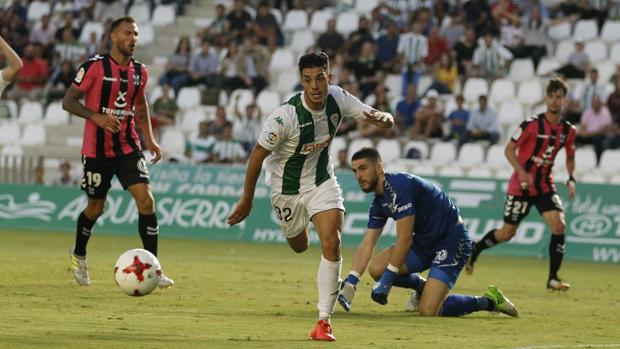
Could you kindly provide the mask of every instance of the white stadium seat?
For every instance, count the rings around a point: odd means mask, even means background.
[[[541,59],[537,68],[536,74],[540,76],[552,73],[552,72],[561,67],[561,65],[559,61],[552,57],[545,57]]]
[[[290,48],[296,53],[305,53],[307,49],[315,45],[315,40],[314,35],[311,30],[301,30],[294,32],[293,36],[292,36]]]
[[[456,158],[456,146],[451,142],[439,142],[434,144],[431,150],[430,157],[429,161],[434,165],[438,165],[439,166],[448,164],[453,162]]]
[[[359,150],[364,147],[373,147],[373,144],[371,140],[366,138],[359,138],[352,140],[351,143],[350,142],[348,149],[347,159],[351,159],[352,155]]]
[[[22,132],[20,143],[22,145],[30,146],[37,145],[41,145],[45,144],[46,136],[46,131],[44,125],[41,123],[33,123],[25,126]]]
[[[419,141],[413,140],[407,142],[404,147],[402,157],[405,159],[410,149],[417,149],[417,150],[420,154],[422,160],[428,159],[429,153],[429,147],[427,143],[423,141]]]
[[[199,106],[201,103],[201,94],[199,89],[194,87],[183,87],[179,92],[177,100],[177,104],[180,109],[188,109]]]
[[[612,77],[615,72],[616,68],[616,64],[609,60],[607,60],[596,64],[596,67],[599,73],[599,81],[603,82],[607,82]]]
[[[32,2],[27,6],[27,21],[32,22],[40,20],[43,15],[49,15],[51,12],[51,1],[40,1],[36,0]]]
[[[282,72],[278,75],[277,82],[275,87],[278,92],[285,96],[281,101],[286,101],[289,99],[286,96],[290,94],[295,94],[294,88],[296,87],[299,82],[299,73],[296,71],[289,69],[289,70]]]
[[[416,175],[425,176],[434,176],[438,173],[437,172],[434,166],[429,163],[425,162],[415,162],[411,167],[411,172]]]
[[[493,176],[491,170],[486,167],[481,166],[477,166],[472,168],[467,172],[467,177],[476,178],[492,178]]]
[[[452,164],[451,165],[441,166],[438,172],[438,175],[442,177],[460,177],[458,178],[464,177],[465,173],[463,169],[460,166]]]
[[[559,41],[564,40],[570,37],[571,33],[571,27],[570,23],[566,22],[561,22],[561,23],[554,25],[553,25],[548,28],[548,31],[547,36],[554,41]]]
[[[508,162],[504,154],[504,145],[494,144],[489,147],[487,151],[486,159],[486,163],[489,168],[497,170],[504,168],[512,168]]]
[[[85,23],[81,31],[79,41],[85,44],[90,43],[90,36],[92,32],[96,32],[97,42],[101,40],[102,35],[104,31],[103,23],[90,21]]]
[[[598,26],[596,20],[578,20],[574,27],[573,33],[573,37],[578,40],[585,42],[598,38]]]
[[[24,101],[21,106],[18,118],[18,122],[23,125],[34,123],[41,121],[43,117],[43,107],[40,102],[30,101]]]
[[[330,19],[334,18],[333,12],[328,10],[318,10],[313,13],[310,23],[310,28],[314,33],[319,34],[324,33],[327,27],[327,23]]]
[[[381,154],[382,162],[388,164],[399,158],[401,154],[401,146],[399,141],[395,139],[381,139],[378,143],[376,149]]]
[[[463,94],[465,101],[469,103],[472,102],[477,102],[480,95],[488,95],[488,84],[487,80],[480,78],[469,78],[465,83],[463,90]]]
[[[571,53],[575,52],[575,45],[574,41],[570,40],[564,40],[560,42],[559,42],[556,47],[555,55],[554,55],[557,60],[562,63],[566,63]]]
[[[155,7],[151,19],[151,24],[154,26],[163,26],[167,25],[174,24],[176,19],[176,9],[174,4],[170,5],[164,5],[160,4]]]
[[[307,12],[303,10],[294,9],[287,12],[284,19],[283,30],[290,32],[299,30],[304,29],[308,27],[308,16]]]
[[[162,87],[159,85],[154,85],[154,86],[151,91],[149,97],[149,102],[152,104],[160,97],[162,96]],[[175,98],[175,93],[174,91],[171,87],[169,90],[170,97],[173,99]]]
[[[135,44],[140,47],[144,47],[153,44],[155,41],[155,31],[153,27],[150,23],[145,23],[140,26],[139,31],[139,37],[138,42]]]
[[[281,10],[276,8],[270,8],[270,12],[275,18],[279,26],[282,26],[283,22],[283,16]]]
[[[521,123],[524,118],[524,114],[523,107],[519,101],[512,99],[501,104],[497,113],[497,119],[502,127],[517,125]]]
[[[457,163],[462,167],[470,168],[479,166],[484,163],[485,150],[481,143],[474,142],[470,142],[462,145],[459,151],[458,161]]]
[[[295,57],[293,52],[288,48],[278,48],[272,55],[269,64],[269,72],[280,72],[290,70],[294,67],[295,63]]]
[[[334,137],[331,142],[330,147],[330,155],[334,164],[334,165],[338,165],[338,154],[342,149],[346,149],[347,147],[347,143],[345,137]],[[350,158],[347,158],[347,162],[350,162]]]
[[[607,51],[607,47],[605,43],[601,41],[588,41],[585,45],[584,51],[589,57],[591,63],[596,63],[607,59],[608,54]]]
[[[385,85],[388,89],[388,97],[394,99],[400,100],[402,96],[403,91],[402,90],[402,79],[401,75],[395,74],[387,74],[385,78]]]
[[[490,90],[489,102],[495,105],[508,100],[512,100],[516,97],[515,89],[515,85],[512,80],[506,79],[497,79],[492,82]]]
[[[533,77],[535,73],[534,69],[534,65],[531,59],[514,59],[510,67],[509,77],[514,81],[520,82],[525,81]]]
[[[177,156],[184,153],[185,149],[185,138],[183,133],[180,129],[173,127],[168,127],[163,130],[161,137],[161,148],[166,150],[166,153],[175,156]]]
[[[363,15],[369,15],[373,9],[379,5],[379,0],[357,0],[355,3],[355,10],[358,14]]]
[[[532,80],[525,81],[520,84],[517,95],[519,102],[526,105],[531,106],[543,100],[543,91],[541,83],[536,79],[530,79]]]
[[[256,102],[260,110],[263,115],[268,115],[279,106],[284,101],[280,100],[280,97],[278,92],[270,90],[263,90],[257,95]]]
[[[607,183],[606,178],[600,173],[596,172],[586,173],[581,173],[578,177],[579,182],[591,184],[605,184]]]
[[[20,167],[22,163],[22,157],[24,153],[22,147],[17,144],[12,144],[2,147],[0,153],[0,168],[7,168]]]
[[[62,108],[62,102],[51,102],[47,107],[45,112],[45,116],[43,121],[45,125],[61,125],[69,123],[69,113]]]
[[[604,24],[602,28],[601,34],[600,36],[603,41],[610,44],[620,41],[620,21],[616,20],[607,20]]]
[[[132,5],[129,9],[128,15],[134,18],[138,25],[149,22],[150,18],[150,6],[146,1],[141,3],[136,3]]]
[[[612,62],[616,64],[620,64],[620,42],[615,42],[611,47],[609,54],[609,58]]]
[[[575,160],[578,165],[576,167],[576,172],[583,173],[590,173],[596,166],[596,156],[594,151],[592,147],[586,147],[581,147],[576,149],[575,156]]]
[[[604,174],[609,175],[620,174],[620,149],[607,149],[602,154],[599,166],[599,170],[603,172]]]
[[[187,134],[188,134],[197,130],[200,122],[208,120],[204,111],[200,108],[193,108],[185,110],[182,114],[181,121],[181,130]]]
[[[336,30],[340,33],[346,37],[354,31],[358,29],[359,21],[359,17],[357,13],[352,11],[344,12],[338,15],[336,25]]]
[[[20,137],[20,127],[18,123],[12,122],[5,122],[0,124],[0,145],[5,144],[3,145],[12,144],[18,144]]]

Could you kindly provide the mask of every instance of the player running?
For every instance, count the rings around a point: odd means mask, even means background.
[[[368,228],[353,258],[351,271],[342,285],[338,301],[349,312],[357,284],[367,265],[370,274],[377,282],[371,292],[371,298],[376,302],[383,305],[388,303],[388,294],[393,286],[413,289],[411,303],[416,304],[422,316],[460,316],[483,310],[502,313],[515,317],[519,314],[513,303],[495,286],[490,286],[482,297],[456,294],[448,295],[455,283],[471,252],[472,241],[460,215],[460,210],[446,193],[430,182],[420,177],[407,173],[385,173],[379,153],[374,148],[362,148],[352,156],[352,168],[361,190],[367,193],[374,192],[375,196],[369,211]],[[379,254],[370,262],[378,240],[389,217],[396,221],[396,243]],[[427,281],[417,273],[430,269]]]
[[[514,236],[520,223],[529,213],[531,206],[535,205],[539,212],[551,229],[551,239],[549,247],[550,262],[547,289],[568,291],[570,285],[557,276],[565,251],[565,218],[562,202],[556,190],[552,174],[555,156],[563,146],[566,150],[566,167],[569,177],[566,183],[570,200],[574,197],[576,192],[575,180],[573,174],[575,167],[575,128],[569,122],[562,119],[562,110],[567,92],[566,84],[560,78],[553,78],[547,83],[545,100],[547,108],[546,112],[529,118],[520,125],[505,148],[505,156],[515,170],[510,179],[504,209],[504,223],[501,228],[490,230],[480,241],[475,244],[465,269],[469,274],[473,273],[474,264],[482,251],[509,240]]]
[[[84,174],[81,186],[88,196],[87,208],[78,217],[75,245],[70,252],[73,275],[79,284],[85,286],[90,284],[86,258],[86,247],[96,220],[103,212],[107,194],[111,184],[112,177],[116,175],[123,188],[129,191],[134,199],[139,213],[139,232],[145,249],[156,255],[159,229],[149,182],[149,177],[140,141],[135,127],[136,123],[144,136],[145,146],[154,156],[153,163],[161,159],[161,151],[153,136],[150,120],[149,110],[145,94],[148,72],[144,65],[132,58],[138,37],[138,28],[133,18],[128,16],[116,19],[112,22],[110,32],[112,47],[110,53],[94,57],[82,64],[63,100],[63,108],[73,114],[86,119],[82,152],[84,168]],[[162,274],[159,281],[160,288],[174,285],[174,281]],[[80,99],[84,94],[85,104],[80,103]]]
[[[8,62],[8,66],[4,68],[0,71],[0,96],[11,82],[17,73],[21,70],[23,66],[23,62],[17,54],[0,35],[0,49]]]
[[[322,255],[317,274],[319,320],[310,337],[316,340],[335,341],[330,322],[330,317],[334,310],[339,284],[339,278],[342,262],[340,251],[340,236],[344,209],[341,189],[334,174],[329,146],[344,116],[364,120],[380,128],[390,128],[393,124],[393,117],[388,113],[378,111],[362,103],[354,96],[337,86],[329,86],[332,78],[327,53],[313,52],[300,57],[299,68],[303,92],[298,93],[269,115],[263,126],[259,139],[250,156],[245,179],[244,192],[227,221],[232,225],[239,223],[250,214],[256,184],[263,162],[267,159],[266,182],[272,188],[271,201],[282,230],[291,248],[298,253],[305,251],[309,243],[309,220],[315,225],[321,244]]]

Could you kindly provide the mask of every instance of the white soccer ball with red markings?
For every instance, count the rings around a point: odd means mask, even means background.
[[[120,256],[116,262],[114,270],[116,284],[127,294],[133,296],[143,296],[148,294],[154,290],[158,285],[161,272],[161,267],[157,257],[147,250],[141,249],[133,249],[127,251]]]

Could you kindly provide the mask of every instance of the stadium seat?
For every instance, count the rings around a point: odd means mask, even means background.
[[[281,101],[286,101],[291,97],[285,98],[295,94],[294,89],[299,82],[299,73],[295,70],[290,69],[287,71],[282,72],[278,75],[277,82],[275,88],[280,94],[288,94]]]
[[[280,98],[280,96],[278,92],[270,90],[263,90],[257,95],[256,102],[263,116],[267,116],[272,112],[283,102]]]
[[[160,85],[154,85],[154,86],[150,92],[149,102],[152,104],[160,97],[162,96],[162,89]],[[170,87],[169,91],[171,98],[175,99],[175,94],[173,89],[171,88]]]
[[[559,41],[564,40],[570,37],[571,35],[571,27],[570,23],[566,22],[563,22],[549,27],[548,29],[547,36],[554,41]]]
[[[609,59],[615,64],[620,64],[620,42],[615,42],[611,47],[609,54]]]
[[[479,166],[475,166],[477,167],[472,167],[467,173],[467,177],[474,178],[492,178],[493,176],[492,172],[487,167]]]
[[[610,44],[620,41],[620,21],[616,20],[607,20],[603,25],[600,37],[605,43]]]
[[[537,68],[536,74],[539,76],[550,74],[557,69],[561,67],[561,65],[559,61],[552,57],[545,57],[541,59]]]
[[[255,99],[252,91],[247,89],[237,89],[232,91],[227,108],[228,109],[227,116],[230,121],[234,120],[235,116],[234,110],[236,102],[238,97],[239,112],[243,114],[248,104],[252,103]]]
[[[573,36],[576,40],[579,40],[585,42],[598,38],[598,26],[596,20],[578,20],[574,27]]]
[[[166,150],[166,153],[174,156],[178,156],[184,153],[185,149],[185,138],[183,133],[180,129],[173,127],[168,127],[163,130],[161,137],[161,148]]]
[[[7,109],[8,108],[9,113],[8,117],[12,120],[16,120],[18,116],[18,109],[16,101],[9,99],[3,99],[5,100],[0,100],[0,105],[5,105]]]
[[[377,150],[381,155],[382,160],[385,165],[399,158],[401,154],[401,146],[399,141],[395,139],[380,139],[376,147]]]
[[[424,93],[427,91],[434,81],[434,80],[433,76],[425,74],[420,76],[417,87],[417,90],[419,94]]]
[[[620,174],[615,174],[610,177],[608,182],[609,184],[620,185]]]
[[[176,19],[176,9],[174,4],[170,5],[164,5],[160,4],[155,7],[152,15],[151,22],[152,26],[163,26],[167,25],[174,24]]]
[[[439,168],[438,175],[442,177],[456,177],[461,178],[465,176],[465,172],[464,171],[460,166],[454,164],[450,164],[448,165],[442,166]]]
[[[128,15],[133,17],[137,23],[139,25],[143,23],[148,23],[150,19],[150,5],[144,1],[140,3],[134,3],[129,9]]]
[[[459,151],[458,159],[457,163],[462,167],[469,168],[473,167],[477,167],[483,164],[484,162],[485,151],[483,145],[480,143],[474,142],[470,142],[462,145]]]
[[[51,1],[41,1],[35,0],[30,3],[27,7],[27,22],[34,22],[40,20],[43,15],[49,15],[51,12]]]
[[[24,101],[21,105],[18,118],[18,122],[23,125],[24,125],[41,121],[43,117],[43,108],[41,102],[29,101]]]
[[[308,16],[307,11],[303,10],[294,9],[287,12],[284,18],[283,31],[291,32],[304,29],[308,27]]]
[[[543,100],[543,91],[542,86],[539,80],[535,79],[530,79],[532,80],[525,81],[520,84],[517,95],[518,100],[523,104],[531,106]]]
[[[588,146],[577,148],[575,155],[575,160],[577,165],[576,168],[576,172],[581,173],[588,173],[592,170],[596,168],[596,156],[593,148]]]
[[[407,155],[411,149],[417,149],[420,155],[420,160],[423,160],[428,159],[429,153],[429,147],[427,143],[423,141],[419,141],[411,140],[413,141],[408,141],[403,148],[403,152],[402,157],[406,159]]]
[[[359,21],[359,17],[357,13],[353,11],[345,12],[339,14],[337,18],[336,25],[336,30],[344,36],[348,37],[350,33],[351,33],[358,29]]]
[[[558,43],[556,47],[555,56],[556,59],[563,64],[567,62],[570,55],[572,53],[575,51],[575,44],[573,40],[567,39],[568,40],[563,40]]]
[[[307,49],[315,45],[315,41],[314,34],[309,29],[305,29],[294,32],[293,36],[292,36],[290,48],[296,53],[301,54],[305,53]]]
[[[197,130],[200,122],[207,120],[207,117],[203,110],[199,108],[186,109],[182,114],[181,121],[181,126],[180,124],[181,129],[184,133],[188,134]]]
[[[270,12],[275,18],[279,26],[281,27],[283,23],[283,16],[281,10],[276,8],[270,8]]]
[[[90,43],[90,36],[92,32],[96,33],[98,42],[100,40],[104,31],[103,23],[90,21],[85,23],[82,29],[80,34],[79,41],[84,44]],[[142,31],[141,29],[140,35],[142,35]]]
[[[480,95],[488,95],[488,84],[487,80],[480,78],[470,78],[466,80],[463,90],[463,94],[465,101],[469,103],[472,102],[477,102]]]
[[[199,106],[201,103],[201,94],[199,89],[194,87],[183,87],[179,92],[177,99],[177,103],[178,107],[182,110],[184,109],[188,109]]]
[[[413,164],[409,167],[411,173],[422,176],[433,176],[437,175],[437,171],[433,165],[427,162],[421,162],[417,161],[412,163]]]
[[[369,16],[372,10],[379,5],[379,0],[356,0],[355,3],[355,11],[360,15],[364,15]]]
[[[431,164],[439,166],[445,165],[453,162],[456,158],[456,146],[451,142],[439,142],[434,144],[431,150],[430,156],[429,160]]]
[[[508,127],[520,124],[524,119],[524,112],[523,107],[519,101],[512,99],[502,103],[498,111],[498,118],[499,124],[503,127]]]
[[[388,89],[388,97],[391,99],[395,99],[400,100],[402,97],[402,76],[395,74],[387,74],[385,78],[385,85]]]
[[[599,166],[599,170],[606,175],[612,175],[620,173],[620,149],[607,149],[602,154]]]
[[[22,147],[17,144],[11,144],[3,147],[0,152],[0,168],[7,168],[20,167],[22,162],[21,161],[21,157],[24,153]]]
[[[596,67],[599,73],[599,81],[604,82],[608,82],[615,72],[616,68],[616,65],[610,60],[606,60],[602,62],[601,62],[596,65]]]
[[[596,172],[591,172],[586,174],[582,172],[578,177],[577,175],[577,180],[579,180],[579,182],[591,184],[604,184],[608,183],[604,175],[600,173]]]
[[[564,147],[558,151],[554,160],[554,173],[561,168],[565,168],[566,158],[566,152]]]
[[[506,79],[497,79],[492,82],[490,90],[489,102],[493,104],[493,105],[497,105],[505,101],[509,100],[513,100],[515,96],[515,85],[512,80]]]
[[[373,144],[371,140],[366,138],[358,138],[353,140],[352,140],[349,145],[348,150],[347,159],[351,159],[352,155],[359,150],[364,147],[373,147]]]
[[[41,123],[32,123],[27,125],[26,125],[22,132],[20,144],[26,146],[41,145],[45,144],[46,136],[46,131],[44,125]]]
[[[288,48],[278,48],[272,55],[269,64],[269,72],[278,72],[287,71],[293,69],[295,64],[295,57],[293,52]]]
[[[313,13],[310,23],[310,28],[313,32],[317,34],[321,34],[325,32],[327,27],[327,23],[330,19],[334,18],[332,11],[326,10],[318,10]]]
[[[20,137],[20,127],[18,123],[12,122],[5,122],[0,124],[0,144],[18,144]]]
[[[585,45],[584,51],[588,56],[591,63],[597,63],[607,59],[607,47],[605,43],[601,41],[588,41]]]
[[[62,102],[51,102],[47,107],[45,113],[44,119],[43,121],[45,125],[61,125],[69,123],[69,113],[62,108]]]
[[[531,59],[516,59],[512,61],[510,68],[509,76],[511,80],[518,82],[522,82],[527,80],[533,77],[535,73],[534,70],[534,65]]]
[[[338,154],[342,149],[346,149],[347,147],[347,143],[345,137],[334,137],[331,142],[330,147],[330,155],[333,161],[334,161],[334,165],[337,165]],[[347,158],[347,161],[350,162],[350,158]]]
[[[497,169],[494,173],[494,178],[501,180],[509,180],[514,172],[514,169],[511,167],[504,167]]]
[[[494,144],[488,148],[485,161],[487,166],[491,169],[497,170],[503,168],[508,168],[512,169],[506,158],[504,154],[504,145],[498,144]]]
[[[144,47],[153,44],[155,41],[155,31],[153,27],[150,23],[145,23],[140,26],[140,28],[139,39],[136,44],[136,45],[140,47]]]

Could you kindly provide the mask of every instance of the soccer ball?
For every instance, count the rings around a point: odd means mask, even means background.
[[[114,273],[116,284],[127,294],[133,296],[143,296],[148,294],[154,290],[158,285],[161,272],[160,264],[156,256],[150,252],[143,249],[131,249],[122,254],[115,263]]]

